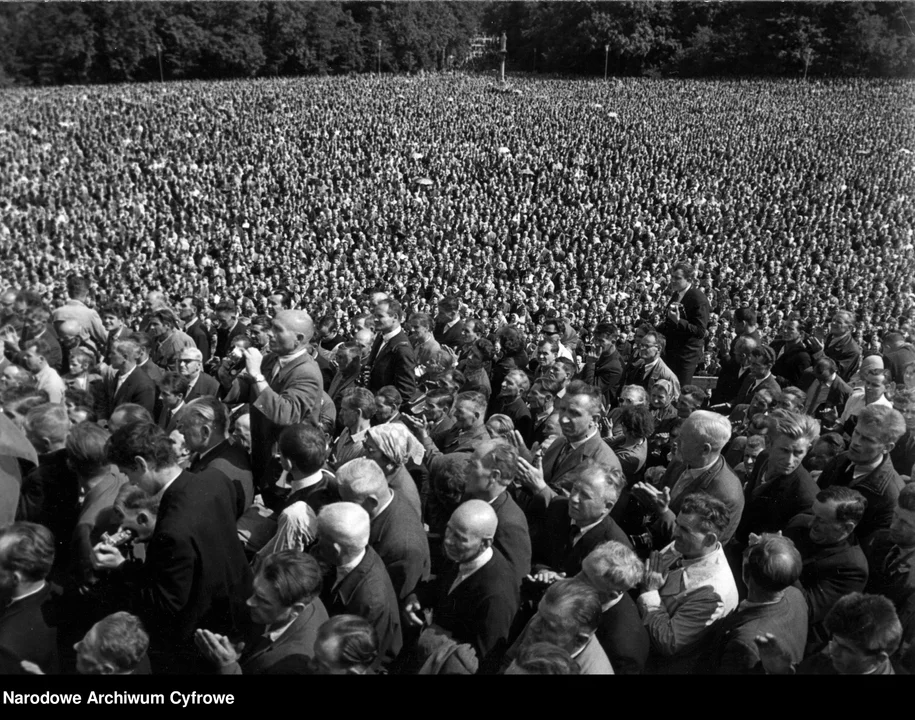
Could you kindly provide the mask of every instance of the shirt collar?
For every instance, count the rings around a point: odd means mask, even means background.
[[[318,484],[323,478],[323,471],[319,470],[318,472],[301,479],[291,481],[291,492],[295,492]]]
[[[483,567],[493,556],[493,551],[492,547],[488,547],[477,557],[470,561],[459,565],[459,576],[463,579],[465,579]]]
[[[349,441],[355,443],[363,442],[364,439],[370,427],[355,433],[352,433],[347,429],[349,436]]]
[[[652,368],[656,366],[659,362],[661,359],[659,355],[655,360],[650,363],[644,364],[643,369],[647,370]]]
[[[570,448],[574,450],[582,446],[597,434],[597,429],[595,429],[584,439],[573,443],[569,442]]]
[[[300,350],[287,355],[278,356],[278,365],[280,368],[284,367],[289,363],[307,353],[309,349],[307,345]]]
[[[210,448],[199,454],[198,461],[214,453],[217,449],[221,448],[224,444],[228,442],[228,439],[224,439],[226,440],[221,441],[215,445]]]
[[[602,603],[602,612],[607,612],[617,604],[622,601],[624,593],[620,593],[617,597],[605,603]]]
[[[345,564],[337,566],[336,571],[336,584],[338,584],[360,564],[366,555],[366,549],[364,548],[356,558]]]
[[[271,643],[275,643],[292,625],[298,617],[298,615],[294,615],[289,621],[282,626],[272,631],[265,631],[264,635]]]
[[[381,506],[376,514],[376,517],[386,510],[390,506],[394,499],[394,493],[397,491],[392,490],[390,495],[387,501]]]
[[[387,343],[395,337],[401,332],[401,328],[398,328],[388,333],[383,335],[383,343]]]
[[[42,591],[47,585],[46,581],[42,581],[41,585],[37,588],[27,593],[17,597],[13,598],[10,602],[10,604],[23,600],[36,594]]]
[[[581,538],[585,534],[592,529],[599,525],[604,519],[609,512],[609,511],[601,516],[597,521],[583,527],[580,527],[576,540]],[[571,525],[575,525],[574,521]]]

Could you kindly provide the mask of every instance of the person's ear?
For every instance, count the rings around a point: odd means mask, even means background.
[[[138,471],[145,475],[149,472],[149,466],[147,462],[143,457],[139,456],[135,456],[134,460],[135,467],[137,467]]]
[[[703,541],[703,546],[708,547],[713,547],[718,544],[719,538],[717,533],[711,532],[706,535]]]
[[[152,525],[150,516],[145,512],[142,511],[137,514],[136,519],[137,525],[148,526]]]
[[[373,510],[379,506],[379,503],[377,498],[373,496],[367,496],[362,503],[362,507],[367,511],[371,517]]]
[[[494,538],[484,538],[481,540],[482,546],[485,548],[491,548],[494,542]]]

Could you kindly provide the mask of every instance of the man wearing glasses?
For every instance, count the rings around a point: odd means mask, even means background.
[[[203,356],[199,348],[185,348],[180,352],[177,365],[179,373],[188,380],[188,389],[184,399],[187,404],[199,397],[215,396],[219,390],[220,386],[217,380],[203,372]]]
[[[636,344],[638,359],[628,370],[623,385],[638,385],[644,388],[650,394],[652,388],[658,380],[665,379],[671,382],[673,389],[673,398],[675,403],[680,394],[680,384],[675,374],[661,358],[665,343],[663,336],[656,331],[649,331]]]

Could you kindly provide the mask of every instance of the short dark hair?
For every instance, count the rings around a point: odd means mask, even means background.
[[[757,314],[755,310],[749,307],[744,306],[735,310],[734,317],[735,322],[742,322],[749,325],[757,325]]]
[[[348,407],[359,411],[365,419],[371,419],[376,412],[375,399],[371,392],[368,389],[360,387],[353,387],[347,389],[342,396],[341,407]]]
[[[125,403],[117,406],[110,415],[119,414],[124,415],[125,424],[148,423],[152,423],[153,419],[151,414],[147,408],[135,403]]]
[[[855,591],[839,599],[825,617],[824,626],[831,636],[838,636],[851,641],[858,649],[874,653],[884,652],[893,656],[902,641],[903,629],[894,605],[889,599],[881,595],[863,594]]]
[[[159,506],[161,501],[161,493],[151,494],[137,486],[129,484],[125,484],[119,490],[113,504],[114,507],[133,512],[146,511],[153,515],[158,515]]]
[[[189,386],[189,379],[174,371],[170,371],[165,373],[159,383],[159,388],[160,392],[167,392],[183,396],[186,394]]]
[[[168,308],[160,308],[150,313],[150,319],[157,319],[164,324],[173,328],[178,327],[178,318],[172,310]]]
[[[831,485],[819,491],[816,496],[816,500],[821,503],[836,502],[836,518],[838,522],[853,522],[856,526],[862,519],[868,503],[865,497],[858,491],[842,485]]]
[[[323,431],[312,423],[299,423],[285,428],[279,435],[278,444],[280,454],[288,460],[297,470],[308,475],[318,472],[324,464],[327,456],[327,440]]]
[[[681,506],[680,514],[695,515],[700,519],[699,527],[702,532],[707,533],[714,532],[720,539],[730,523],[730,511],[722,501],[705,492],[697,492],[686,496]]]
[[[153,470],[176,465],[177,459],[175,450],[170,438],[163,429],[152,423],[135,423],[121,427],[112,435],[107,444],[107,452],[110,462],[122,469],[136,467],[136,457],[143,458]]]
[[[683,274],[684,278],[692,282],[696,276],[696,270],[693,265],[685,261],[681,260],[674,265],[672,271],[680,270]]]
[[[765,592],[780,592],[797,582],[803,568],[803,559],[791,539],[778,535],[765,533],[758,543],[748,548],[744,566],[751,579]]]
[[[822,372],[827,372],[831,374],[837,372],[838,366],[834,359],[828,357],[822,357],[814,363],[813,369]]]
[[[620,423],[628,433],[638,438],[649,438],[654,434],[655,428],[655,423],[650,411],[647,406],[641,405],[631,405],[623,407],[620,416]]]
[[[183,422],[195,425],[206,424],[212,426],[213,431],[218,435],[225,434],[228,429],[228,413],[224,404],[214,396],[201,396],[191,401],[183,412]]]
[[[45,579],[50,572],[55,559],[55,540],[51,531],[43,525],[29,522],[16,522],[0,530],[0,540],[12,538],[6,549],[3,565],[7,571],[21,573],[24,578],[30,582],[39,582]]]
[[[115,317],[122,321],[129,315],[129,313],[122,303],[115,302],[109,302],[100,307],[98,312],[100,317],[111,316]]]
[[[531,675],[579,675],[581,670],[576,660],[572,658],[568,651],[552,643],[539,642],[524,645],[520,650],[518,655],[514,662],[518,668]]]
[[[572,578],[558,581],[549,586],[544,595],[543,600],[554,605],[560,604],[565,608],[564,617],[574,620],[577,626],[585,630],[590,634],[596,631],[600,621],[602,609],[598,591],[590,584],[581,580]]]
[[[751,359],[761,360],[765,364],[770,367],[775,364],[776,356],[775,352],[769,345],[762,345],[750,351],[749,355]]]
[[[79,477],[87,478],[96,476],[109,464],[106,448],[110,433],[93,422],[84,422],[76,425],[71,428],[66,440],[67,463]]]
[[[378,306],[387,306],[387,314],[394,316],[398,321],[402,321],[404,315],[402,306],[400,302],[392,298],[388,298],[378,303]]]
[[[127,612],[121,611],[107,616],[96,624],[96,649],[101,657],[115,667],[118,672],[125,673],[135,670],[143,659],[149,647],[149,638],[139,618]]]
[[[365,619],[357,615],[346,614],[333,616],[322,624],[318,631],[318,640],[325,640],[332,637],[336,640],[337,663],[351,667],[367,667],[374,664],[378,655],[378,637],[374,626]]]
[[[495,355],[495,346],[488,339],[480,337],[474,342],[472,346],[479,354],[484,363],[491,361]]]
[[[515,447],[505,442],[498,442],[482,460],[484,465],[489,468],[499,470],[501,475],[501,483],[504,487],[510,485],[517,473],[518,457],[518,452]]]
[[[597,414],[601,411],[602,401],[600,393],[591,385],[581,380],[573,380],[568,386],[566,390],[565,396],[570,398],[581,395],[588,397],[593,413]]]
[[[263,562],[258,572],[273,588],[281,604],[286,608],[298,603],[308,604],[320,593],[323,581],[321,570],[317,561],[310,555],[296,550],[290,549],[271,554]]]
[[[441,310],[451,313],[459,311],[460,307],[460,301],[455,296],[448,296],[443,298],[439,301],[438,306]]]
[[[216,305],[214,311],[218,313],[221,312],[227,312],[233,314],[233,315],[237,313],[237,306],[233,299],[228,298],[221,301]]]
[[[610,323],[599,323],[593,332],[592,336],[594,340],[603,339],[611,339],[614,337],[618,336],[618,330],[616,326]]]
[[[403,402],[402,396],[395,386],[390,385],[380,388],[375,394],[376,398],[380,397],[384,399],[395,408],[399,408]]]

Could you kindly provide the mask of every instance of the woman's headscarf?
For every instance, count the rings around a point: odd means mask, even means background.
[[[366,431],[382,453],[397,465],[404,465],[408,460],[412,460],[415,464],[421,463],[425,453],[424,447],[402,423],[394,422],[373,427]]]

